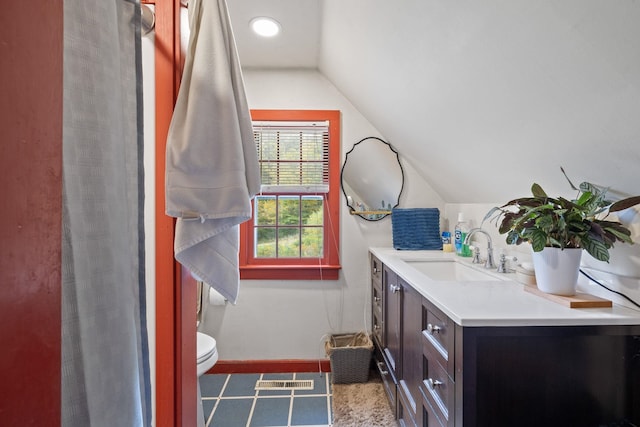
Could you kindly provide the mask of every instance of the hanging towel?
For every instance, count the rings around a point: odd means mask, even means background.
[[[238,260],[239,238],[239,224],[251,218],[251,199],[259,191],[260,183],[257,157],[250,114],[245,94],[241,71],[225,0],[192,0],[189,5],[189,20],[190,34],[181,84],[168,134],[166,164],[166,214],[177,218],[174,247],[175,258],[195,276],[215,289],[233,304],[237,301],[239,282]]]

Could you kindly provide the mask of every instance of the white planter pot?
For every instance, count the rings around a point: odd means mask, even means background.
[[[533,252],[532,256],[538,289],[544,292],[557,295],[570,296],[575,294],[577,283],[582,252],[582,249],[568,248],[562,250],[559,248],[545,248],[539,252]]]

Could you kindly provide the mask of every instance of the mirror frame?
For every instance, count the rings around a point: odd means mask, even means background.
[[[345,155],[344,161],[341,170],[340,178],[341,188],[350,214],[358,216],[368,221],[378,221],[390,215],[391,215],[391,210],[382,210],[356,211],[349,201],[349,197],[344,186],[344,172],[349,156],[356,148],[360,144],[371,139],[376,140],[388,146],[391,152],[395,154],[398,165],[400,169],[401,181],[401,185],[395,203],[392,207],[392,209],[398,206],[404,187],[404,183],[405,179],[404,170],[401,163],[398,151],[389,143],[380,138],[371,136],[372,137],[366,137],[355,143],[353,146]]]

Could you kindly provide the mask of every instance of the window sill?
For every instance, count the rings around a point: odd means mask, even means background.
[[[244,266],[240,267],[240,279],[245,280],[338,280],[341,267],[340,265],[304,266],[297,265],[259,265],[255,266]]]

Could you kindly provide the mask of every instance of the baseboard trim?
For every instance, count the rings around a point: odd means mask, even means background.
[[[319,360],[219,360],[206,374],[224,374],[247,373],[271,373],[316,372],[331,372],[330,361],[325,359]]]

